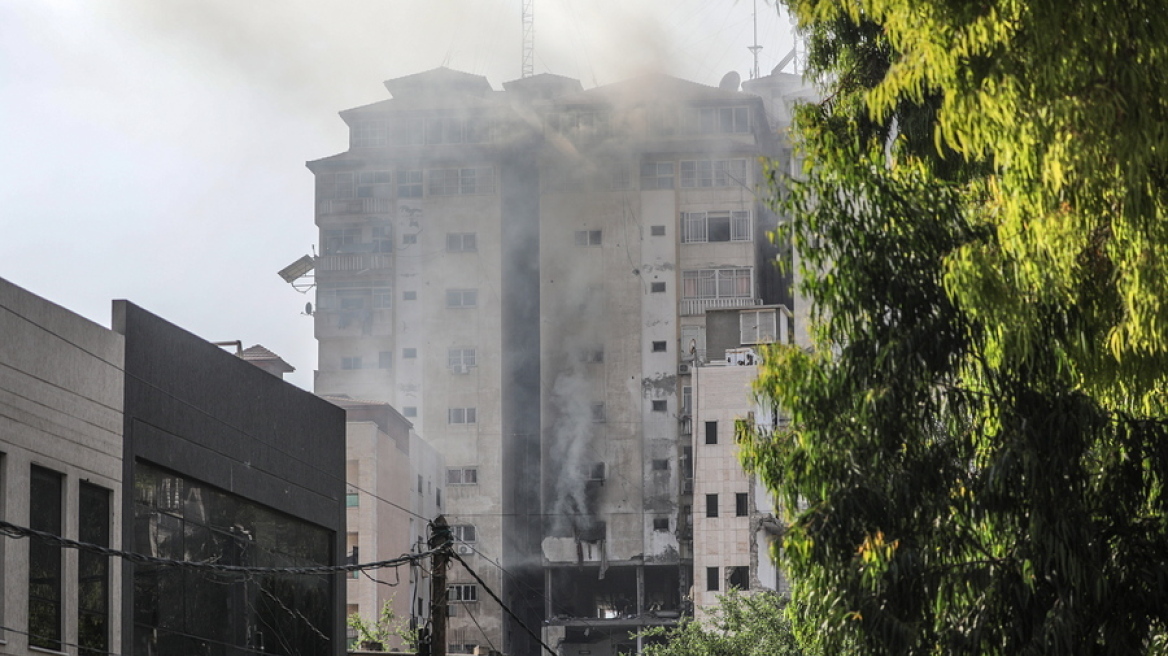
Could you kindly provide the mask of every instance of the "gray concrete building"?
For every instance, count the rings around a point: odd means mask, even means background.
[[[670,624],[693,612],[692,425],[686,398],[693,367],[706,357],[706,311],[717,308],[755,308],[744,320],[775,326],[776,305],[791,306],[790,283],[771,263],[786,254],[766,236],[778,224],[757,191],[764,182],[762,157],[792,162],[771,110],[784,105],[789,80],[753,81],[757,93],[744,93],[731,75],[720,89],[658,74],[585,90],[579,81],[547,73],[508,82],[495,90],[485,78],[444,68],[386,81],[390,99],[340,113],[351,132],[347,151],[307,163],[315,176],[320,252],[311,260],[319,357],[315,391],[386,402],[399,409],[446,458],[449,523],[474,527],[477,540],[466,560],[544,642],[570,653],[621,654],[640,651],[630,633],[648,625]],[[479,645],[522,656],[540,651],[522,628],[491,603],[466,572],[452,571],[450,652],[467,653]]]

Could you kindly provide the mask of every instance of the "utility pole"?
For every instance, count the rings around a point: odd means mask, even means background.
[[[428,546],[433,550],[437,550],[432,559],[431,616],[432,625],[430,635],[430,656],[446,656],[447,642],[446,634],[447,614],[447,585],[446,571],[449,561],[449,555],[452,543],[452,535],[444,516],[439,516],[432,523]]]

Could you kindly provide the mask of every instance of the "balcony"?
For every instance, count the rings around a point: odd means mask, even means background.
[[[319,256],[316,261],[316,269],[318,273],[343,272],[362,272],[366,271],[391,269],[393,265],[392,255],[385,253],[357,253],[355,254],[338,254]]]
[[[385,337],[393,334],[393,317],[391,309],[358,309],[350,310],[318,309],[315,314],[315,334],[316,338],[339,337],[372,336]]]
[[[329,200],[321,201],[318,205],[318,216],[341,215],[384,214],[391,212],[391,200],[383,198],[357,198],[355,199]]]
[[[684,299],[680,301],[680,315],[685,316],[701,316],[709,309],[738,308],[761,305],[761,299],[757,298],[733,297],[729,298],[714,298]]]

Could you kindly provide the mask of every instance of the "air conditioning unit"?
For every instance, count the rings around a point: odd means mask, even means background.
[[[461,364],[459,365],[455,365],[451,367],[452,372],[456,374],[464,375],[469,374],[470,369],[468,365]]]
[[[691,369],[692,365],[690,363],[686,363],[682,362],[684,363],[679,363],[679,367],[678,371],[680,375],[687,375],[691,374]]]
[[[474,551],[471,545],[465,544],[456,544],[455,547],[457,553],[461,555],[471,555]]]

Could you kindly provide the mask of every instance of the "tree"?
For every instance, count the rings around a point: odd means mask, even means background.
[[[809,41],[813,66],[826,82],[826,102],[800,110],[795,133],[807,163],[804,180],[790,182],[777,205],[791,217],[787,233],[805,259],[801,292],[811,298],[816,322],[814,349],[779,347],[769,352],[756,390],[790,417],[786,426],[745,436],[744,461],[784,504],[790,524],[781,555],[793,582],[795,632],[807,643],[830,653],[896,654],[1145,653],[1158,648],[1168,619],[1168,425],[1165,402],[1168,389],[1168,126],[1168,13],[1137,2],[1053,0],[790,0]]]
[[[804,656],[797,645],[786,614],[787,600],[776,593],[768,591],[742,593],[733,588],[719,599],[719,604],[711,610],[711,616],[705,622],[687,618],[676,628],[668,629],[659,627],[645,631],[644,636],[651,638],[664,638],[666,643],[646,645],[644,656]]]

